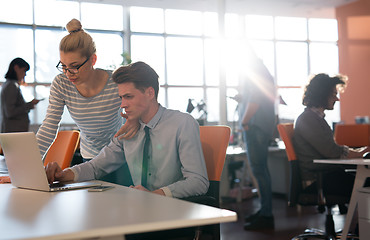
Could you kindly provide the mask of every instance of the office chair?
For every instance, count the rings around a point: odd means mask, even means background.
[[[54,141],[48,150],[44,159],[44,167],[50,162],[57,162],[60,167],[64,169],[70,166],[73,156],[78,146],[80,137],[80,132],[76,130],[72,130],[68,131],[59,131]]]
[[[190,201],[196,203],[203,204],[215,207],[219,207],[220,203],[219,198],[219,188],[221,177],[222,172],[225,161],[226,155],[226,151],[228,146],[230,135],[230,127],[226,126],[200,126],[200,138],[203,152],[206,164],[208,177],[210,182],[210,185],[207,193],[203,196],[198,196],[185,198],[182,200]],[[200,235],[204,235],[211,236],[215,240],[220,239],[220,224],[215,224],[196,228],[195,239],[199,239]]]
[[[334,130],[334,136],[336,143],[340,145],[344,145],[355,148],[357,147],[370,146],[370,125],[368,124],[336,124]]]
[[[292,207],[297,205],[306,206],[317,206],[320,213],[324,212],[326,207],[326,212],[325,231],[317,229],[306,229],[304,234],[301,234],[292,238],[293,240],[304,239],[336,239],[337,233],[336,234],[332,213],[332,207],[337,204],[344,204],[349,202],[349,198],[344,196],[324,194],[323,189],[323,172],[318,172],[316,180],[314,183],[308,186],[304,186],[304,183],[301,178],[300,174],[299,163],[292,142],[292,138],[294,131],[292,123],[286,123],[284,124],[278,124],[277,127],[280,135],[285,145],[290,168],[290,181],[288,201],[288,205]]]
[[[227,126],[200,126],[200,139],[205,160],[210,185],[208,191],[205,195],[182,198],[182,200],[189,201],[195,203],[202,204],[214,207],[219,207],[219,186],[222,172],[226,156],[226,151],[228,146],[230,135],[230,128]],[[138,239],[142,240],[153,239],[177,239],[181,240],[188,239],[192,239],[196,240],[205,238],[207,239],[220,240],[220,224],[214,224],[212,225],[184,228],[169,230],[140,234],[126,235],[126,239]]]

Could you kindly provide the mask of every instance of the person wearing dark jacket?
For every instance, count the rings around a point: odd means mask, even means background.
[[[12,132],[25,132],[29,130],[29,123],[30,123],[28,114],[40,100],[34,99],[30,102],[26,102],[23,97],[20,86],[24,81],[24,77],[26,76],[26,73],[30,68],[29,64],[22,58],[16,58],[11,61],[8,71],[5,75],[6,82],[2,85],[1,92],[1,111],[2,115],[1,126],[1,133]]]

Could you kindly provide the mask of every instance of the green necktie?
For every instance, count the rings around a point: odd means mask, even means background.
[[[149,151],[150,139],[149,130],[150,128],[146,126],[144,129],[145,133],[145,141],[143,153],[142,173],[141,184],[143,187],[147,188],[147,177],[148,169]]]

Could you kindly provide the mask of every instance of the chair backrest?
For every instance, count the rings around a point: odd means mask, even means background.
[[[79,143],[80,135],[79,131],[75,130],[68,131],[59,131],[54,141],[47,152],[44,161],[44,167],[50,162],[57,162],[60,167],[64,169],[70,166],[73,156],[76,150]]]
[[[298,202],[299,195],[302,191],[302,182],[300,174],[299,163],[297,159],[295,151],[293,146],[292,139],[294,132],[293,123],[285,123],[281,124],[278,124],[277,127],[279,133],[285,145],[285,149],[289,161],[290,173],[288,204],[290,206],[295,206]]]
[[[200,138],[207,169],[208,177],[210,181],[220,181],[223,168],[226,156],[226,151],[228,146],[230,135],[230,127],[226,126],[200,126]]]
[[[284,124],[279,124],[278,123],[277,128],[282,139],[285,145],[286,149],[287,156],[289,161],[292,161],[297,160],[296,153],[295,153],[292,141],[293,134],[294,132],[293,123],[282,123]]]
[[[350,147],[357,147],[370,146],[370,125],[368,124],[337,124],[335,125],[334,136],[335,140],[337,144],[342,145],[346,145]]]
[[[200,126],[200,138],[201,142],[207,170],[208,177],[210,182],[210,185],[205,199],[198,202],[204,204],[216,207],[219,207],[219,189],[221,176],[225,161],[226,155],[226,151],[228,146],[230,135],[230,127],[226,126]],[[211,198],[207,199],[207,196]]]

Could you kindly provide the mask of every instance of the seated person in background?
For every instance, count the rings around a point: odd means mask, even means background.
[[[134,185],[130,187],[146,191],[151,191],[157,194],[178,198],[182,198],[190,196],[203,195],[208,191],[209,183],[199,133],[199,126],[196,120],[188,114],[162,107],[157,100],[159,86],[157,73],[148,65],[142,61],[118,68],[113,74],[111,79],[118,84],[118,92],[122,100],[121,106],[126,112],[128,119],[138,119],[141,125],[137,134],[131,139],[124,139],[114,138],[108,146],[104,147],[98,155],[90,161],[66,169],[62,171],[55,162],[47,164],[46,171],[49,182],[56,180],[65,181],[83,181],[96,179],[115,170],[127,161]],[[147,168],[143,162],[143,152],[146,139],[145,132],[149,127],[150,142]]]
[[[332,130],[324,118],[325,116],[324,111],[333,109],[335,102],[340,100],[337,98],[338,90],[344,90],[346,82],[346,77],[339,75],[331,77],[326,74],[316,74],[310,81],[305,90],[302,102],[306,107],[303,113],[296,119],[295,123],[293,139],[294,148],[296,152],[300,167],[302,179],[307,181],[311,181],[315,180],[315,171],[325,171],[323,178],[323,188],[324,192],[338,195],[351,196],[354,180],[354,175],[345,172],[344,166],[328,164],[319,164],[313,163],[313,159],[320,159],[361,158],[364,153],[370,150],[367,148],[357,151],[337,144],[334,139]]]

